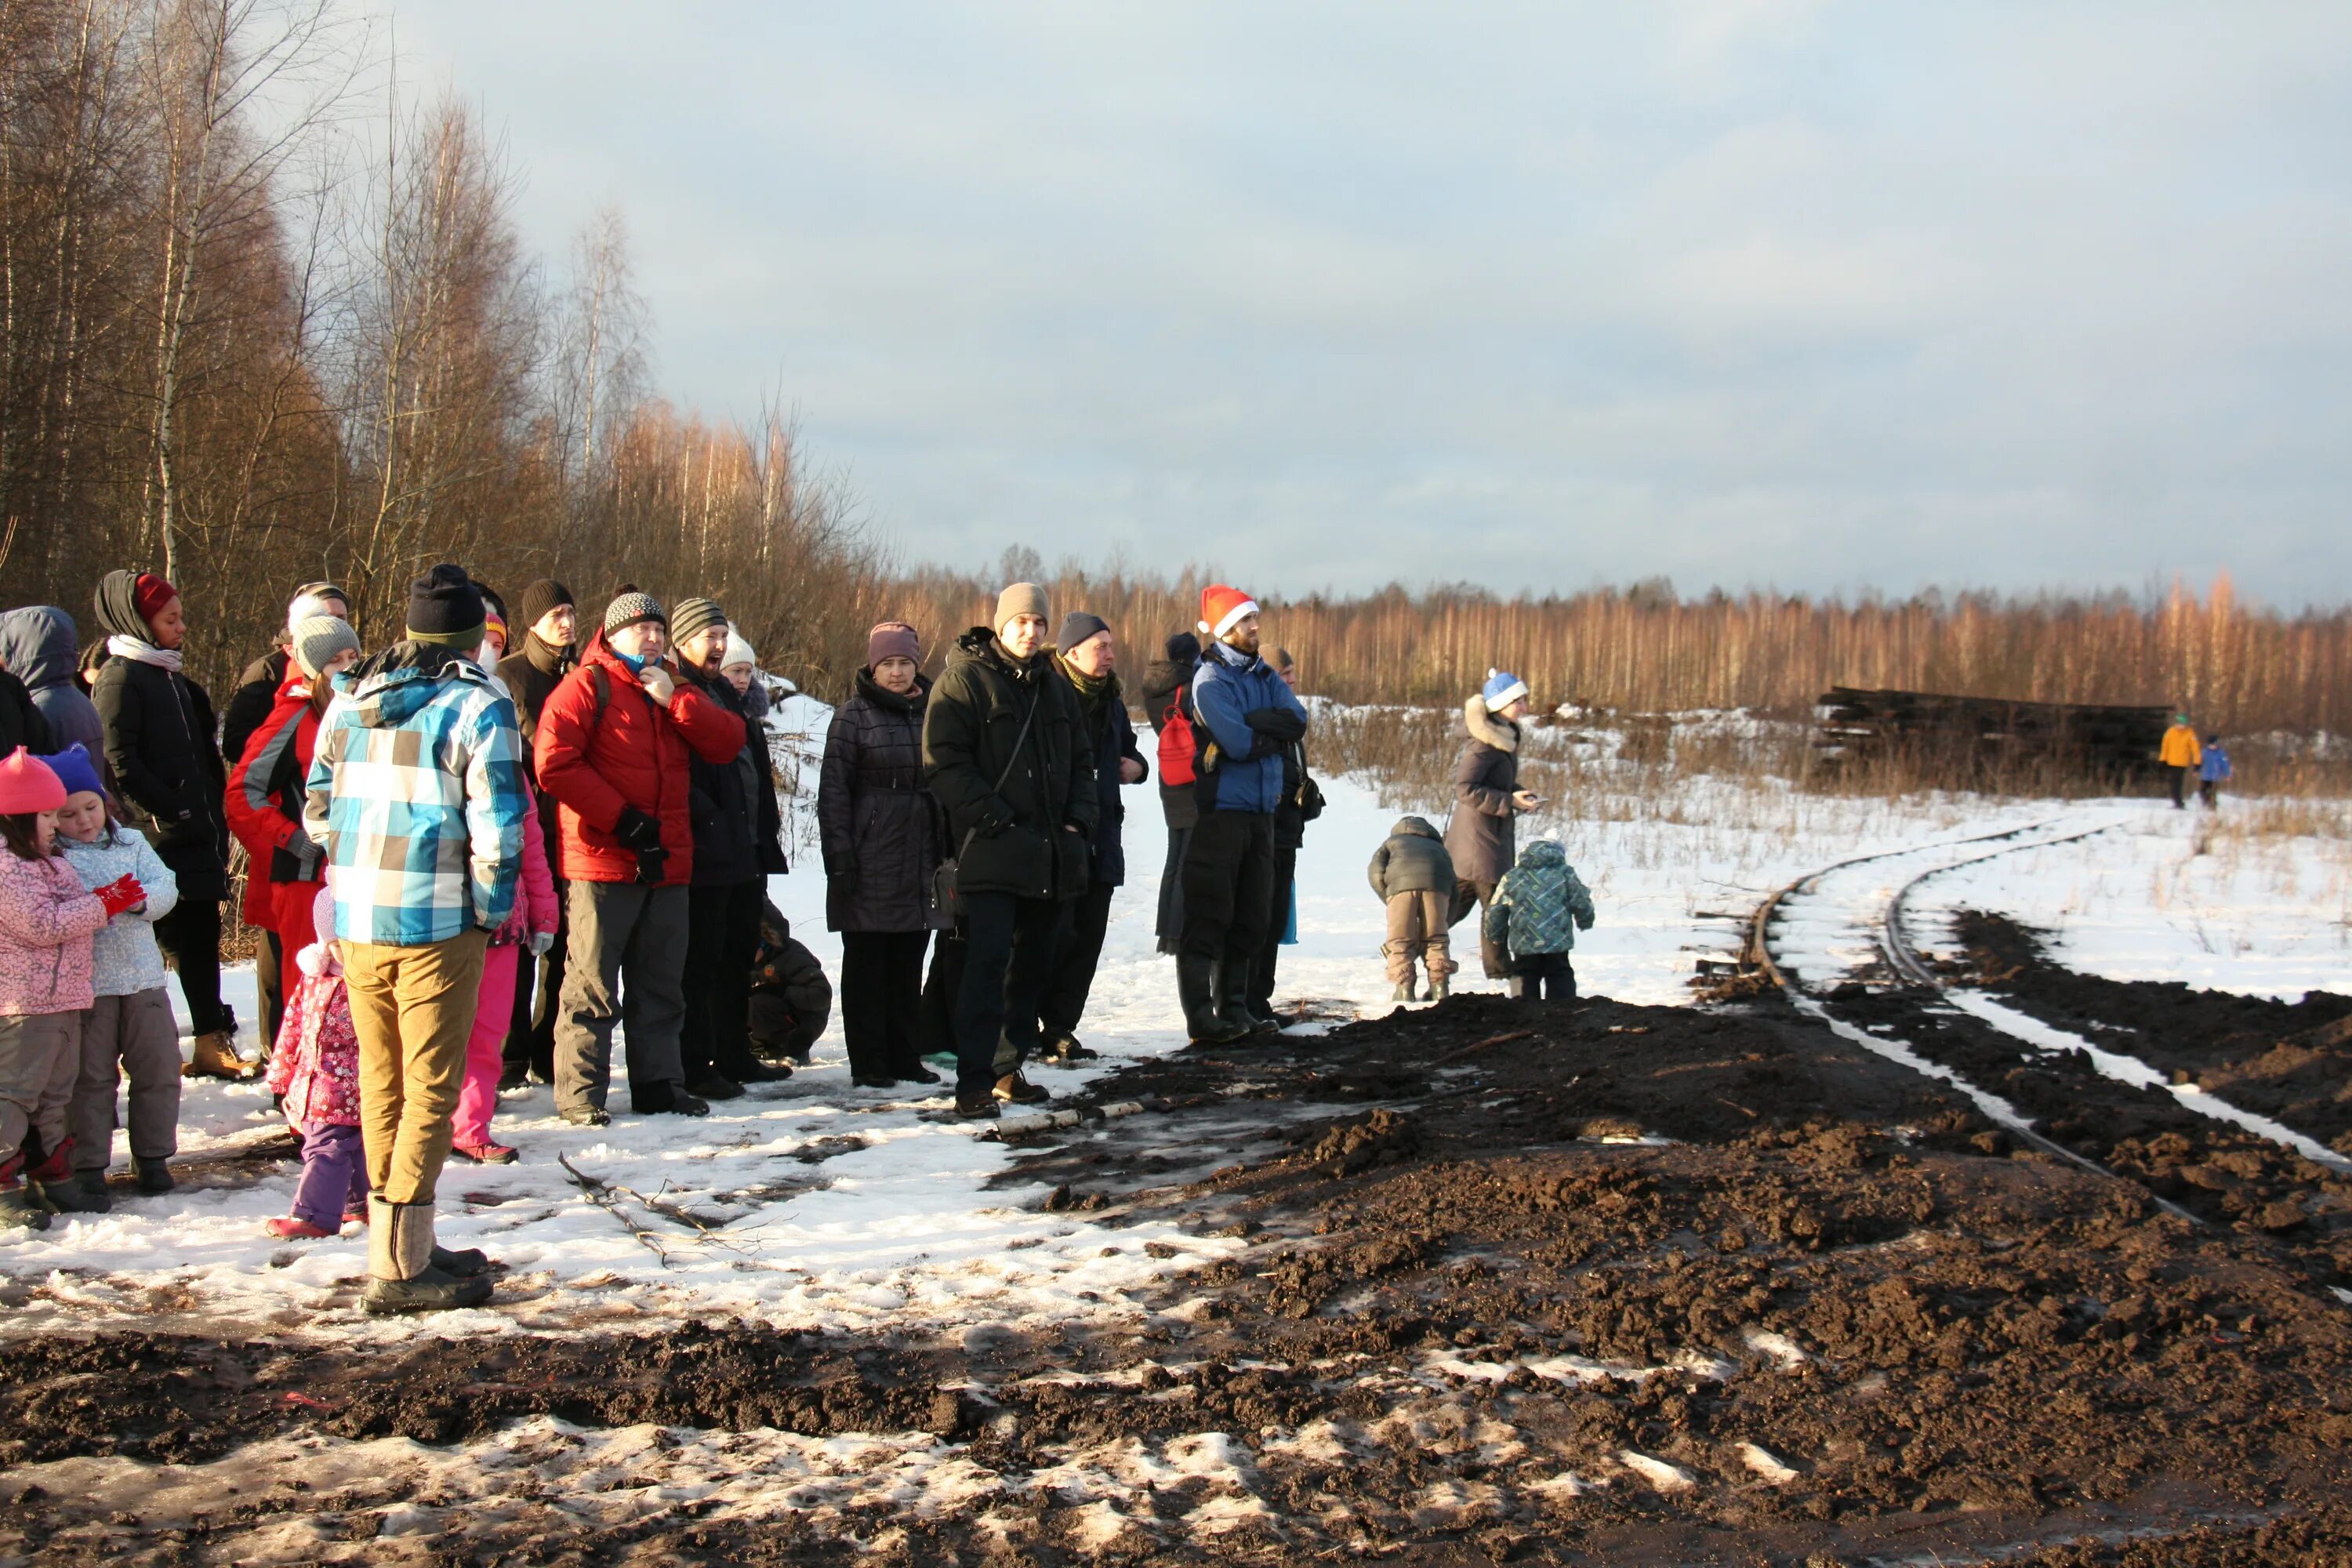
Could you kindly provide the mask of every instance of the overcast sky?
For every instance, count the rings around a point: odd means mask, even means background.
[[[1669,574],[1680,589],[2125,586],[2231,570],[2243,592],[2287,606],[2352,595],[2352,5],[2323,4],[1810,4],[1768,0],[1464,5],[1346,4],[653,5],[624,0],[384,0],[405,74],[479,100],[528,180],[519,216],[551,267],[599,205],[627,215],[665,394],[713,414],[751,416],[777,387],[905,560],[980,566],[1008,544],[1156,568],[1198,561],[1263,592],[1467,579],[1512,592]]]

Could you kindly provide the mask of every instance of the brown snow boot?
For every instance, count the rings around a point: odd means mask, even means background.
[[[191,1058],[183,1068],[183,1077],[212,1077],[232,1081],[249,1081],[257,1077],[260,1069],[239,1057],[234,1048],[233,1037],[226,1029],[195,1035],[191,1041]]]
[[[445,1310],[477,1306],[488,1300],[493,1288],[486,1272],[461,1277],[436,1265],[434,1237],[434,1206],[430,1204],[392,1204],[372,1194],[369,1200],[369,1280],[360,1304],[371,1315]]]

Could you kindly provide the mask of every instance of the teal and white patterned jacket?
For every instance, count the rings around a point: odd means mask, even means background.
[[[423,946],[450,939],[470,928],[496,931],[512,909],[520,865],[526,805],[515,709],[500,685],[471,660],[431,645],[403,641],[337,679],[337,695],[321,719],[307,784],[304,826],[326,849],[340,939],[383,945]]]
[[[1557,840],[1540,839],[1528,845],[1500,881],[1484,917],[1484,934],[1489,942],[1501,941],[1514,955],[1571,952],[1577,930],[1591,930],[1596,918],[1590,892],[1565,858],[1564,851]]]

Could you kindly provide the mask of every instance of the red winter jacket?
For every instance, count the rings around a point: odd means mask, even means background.
[[[537,723],[535,765],[541,787],[559,803],[562,877],[594,882],[635,882],[639,866],[635,852],[622,846],[614,832],[625,805],[645,812],[660,822],[662,845],[668,853],[661,886],[685,885],[692,872],[690,753],[712,763],[731,763],[745,744],[744,721],[697,689],[695,683],[677,677],[667,708],[658,708],[633,673],[607,647],[601,630],[592,637],[576,669],[565,677],[542,706]]]
[[[323,879],[323,856],[307,856],[311,876],[301,878],[290,854],[282,859],[278,854],[305,838],[299,819],[320,716],[310,704],[309,679],[297,668],[281,682],[268,717],[251,731],[242,756],[234,760],[226,790],[225,806],[228,827],[249,856],[241,917],[247,925],[278,931],[277,904],[279,887],[295,882],[313,887]]]

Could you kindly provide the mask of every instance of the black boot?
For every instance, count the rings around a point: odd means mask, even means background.
[[[111,1209],[111,1199],[104,1171],[78,1172],[68,1181],[42,1184],[41,1195],[50,1206],[59,1212],[107,1213]]]
[[[361,1300],[362,1310],[373,1316],[477,1307],[489,1299],[493,1287],[485,1271],[463,1278],[438,1266],[441,1257],[462,1265],[467,1257],[439,1249],[433,1242],[433,1205],[395,1205],[370,1195],[370,1279]]]
[[[1178,991],[1190,1037],[1193,1042],[1222,1044],[1239,1037],[1244,1031],[1235,1029],[1217,1010],[1215,989],[1215,966],[1213,961],[1191,954],[1178,954],[1176,963]]]
[[[1222,1015],[1235,1037],[1275,1030],[1279,1026],[1270,1018],[1256,1012],[1249,997],[1249,974],[1246,966],[1239,963],[1219,964],[1220,989],[1223,993]]]

